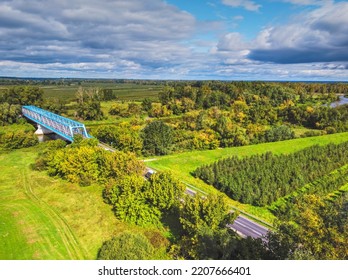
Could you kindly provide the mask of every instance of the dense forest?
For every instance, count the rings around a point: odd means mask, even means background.
[[[255,82],[211,82],[171,82],[159,94],[160,103],[146,99],[140,104],[130,103],[117,103],[112,106],[109,113],[115,116],[123,117],[147,115],[151,119],[158,119],[174,130],[172,134],[168,134],[168,144],[165,150],[144,150],[144,154],[162,154],[181,151],[194,150],[214,149],[220,147],[238,146],[291,139],[295,137],[294,128],[299,127],[308,129],[300,135],[302,137],[348,131],[348,111],[346,105],[333,108],[328,105],[338,99],[337,92],[345,93],[348,88],[346,84],[328,84],[277,83]]]
[[[268,205],[275,201],[279,198],[288,195],[297,189],[308,183],[313,181],[348,163],[348,142],[336,145],[332,144],[325,146],[313,146],[291,154],[275,155],[270,152],[263,154],[242,158],[234,157],[220,160],[210,165],[205,165],[195,170],[194,175],[217,188],[235,200],[245,203],[260,206]]]

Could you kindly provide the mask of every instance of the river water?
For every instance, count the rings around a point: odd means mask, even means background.
[[[60,139],[65,141],[65,139],[54,133],[50,134],[42,135],[37,135],[39,142],[44,142],[52,140],[56,140]]]
[[[345,104],[348,104],[348,97],[343,96],[339,96],[340,100],[339,98],[339,101],[334,102],[330,104],[330,107],[334,108]]]

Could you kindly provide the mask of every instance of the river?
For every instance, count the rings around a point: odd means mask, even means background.
[[[339,96],[339,100],[334,102],[330,104],[330,107],[334,108],[345,104],[348,104],[348,97],[343,96]]]
[[[41,135],[37,135],[39,142],[44,142],[52,140],[56,140],[60,139],[65,141],[67,141],[58,135],[54,133],[51,134]]]

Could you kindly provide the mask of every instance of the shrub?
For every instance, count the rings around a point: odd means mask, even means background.
[[[151,259],[154,253],[154,249],[149,241],[143,234],[137,233],[133,233],[126,231],[112,238],[111,240],[104,242],[99,252],[98,259],[101,260],[146,260]]]

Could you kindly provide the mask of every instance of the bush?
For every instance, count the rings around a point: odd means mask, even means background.
[[[279,126],[272,127],[269,131],[268,129],[265,133],[266,142],[273,142],[287,140],[295,138],[295,134],[291,129],[290,127],[283,125]]]
[[[34,135],[32,131],[28,132],[19,131],[17,132],[7,132],[0,134],[0,147],[11,150],[13,149],[17,149],[34,146],[38,144],[38,139],[36,135]]]
[[[117,151],[112,153],[95,146],[91,146],[88,141],[83,140],[80,146],[71,145],[64,149],[54,149],[43,154],[39,157],[45,159],[48,173],[53,176],[58,176],[71,182],[86,186],[95,183],[105,183],[112,178],[118,178],[125,175],[134,174],[142,174],[144,168],[144,164],[136,159],[134,155],[129,153],[125,153]],[[38,162],[40,166],[44,166],[39,160]]]
[[[111,240],[104,242],[99,252],[98,259],[101,260],[147,260],[152,259],[154,253],[154,249],[150,242],[144,235],[139,233],[124,232],[114,237]]]
[[[323,135],[323,132],[318,130],[309,130],[311,131],[307,131],[302,134],[301,137],[311,137]]]
[[[141,153],[143,142],[139,135],[138,131],[128,127],[118,127],[108,125],[110,126],[103,126],[99,127],[93,131],[93,135],[103,142],[108,144],[117,149],[126,152],[133,152],[137,154]]]

